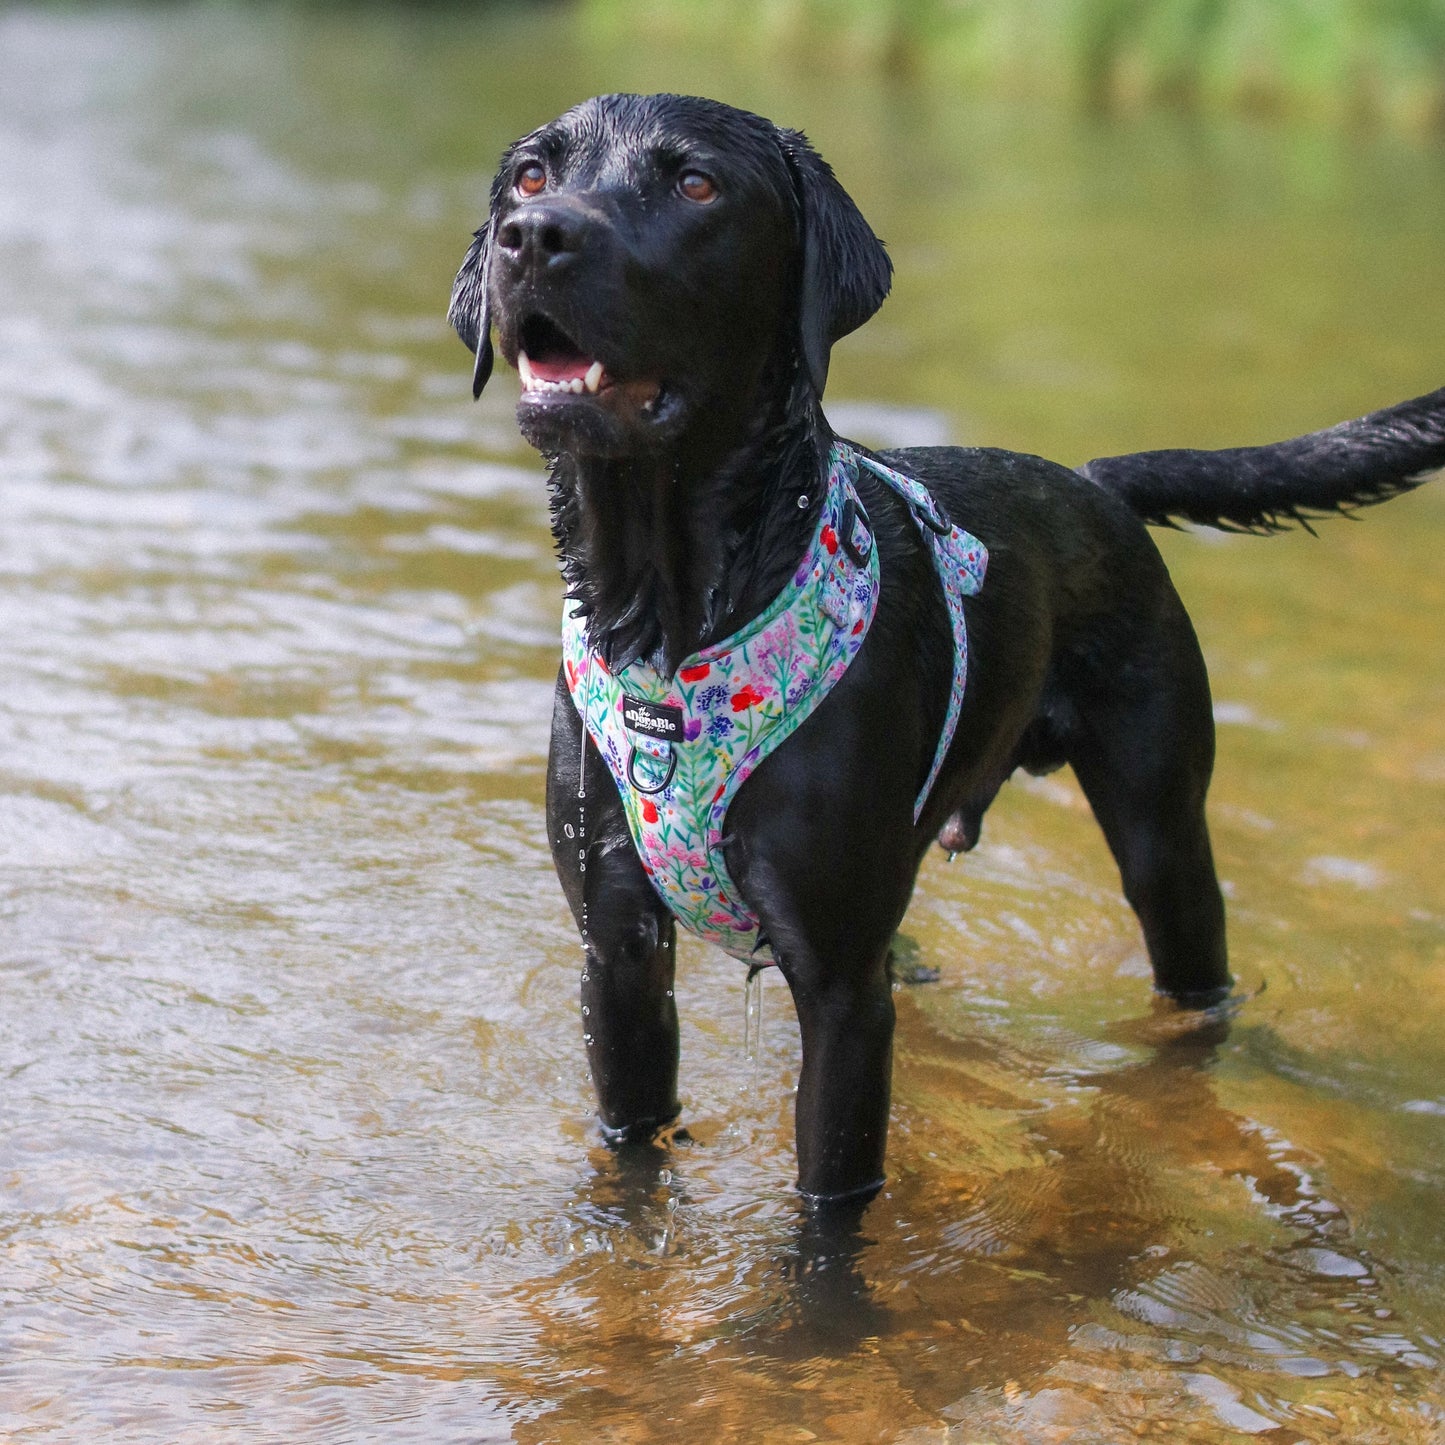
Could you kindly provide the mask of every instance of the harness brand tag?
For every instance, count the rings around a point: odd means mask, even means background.
[[[641,735],[670,742],[681,742],[684,736],[684,714],[682,708],[652,702],[624,693],[623,721],[628,730]]]

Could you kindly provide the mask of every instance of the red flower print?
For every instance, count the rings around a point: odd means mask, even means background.
[[[826,549],[830,555],[836,554],[838,547],[838,540],[836,532],[831,525],[824,524],[821,534],[821,538]]]
[[[708,677],[710,670],[710,664],[703,663],[693,666],[683,668],[680,673],[681,680],[689,683],[698,681]]]
[[[731,697],[731,707],[734,712],[739,712],[763,702],[763,696],[752,684],[747,684]]]
[[[659,816],[658,811],[654,803],[651,799],[645,799],[642,804],[642,815],[645,821],[650,824],[656,824],[659,820]]]
[[[574,663],[569,660],[565,660],[565,667],[569,690],[575,690],[577,675],[577,669]]]
[[[856,635],[862,631],[864,627],[864,623],[861,618],[856,621],[852,629],[852,634]]]

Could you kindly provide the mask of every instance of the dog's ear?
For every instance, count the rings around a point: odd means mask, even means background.
[[[493,368],[493,349],[490,336],[489,282],[492,222],[489,216],[488,223],[478,230],[455,279],[447,319],[476,358],[473,376],[473,396],[478,399],[487,382]]]
[[[826,382],[831,345],[869,319],[879,308],[890,290],[892,265],[884,247],[833,172],[800,132],[778,128],[779,143],[791,171],[801,217],[802,261],[800,325],[802,354],[815,390],[821,396]]]

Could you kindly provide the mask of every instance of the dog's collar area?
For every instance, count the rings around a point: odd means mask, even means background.
[[[780,594],[763,613],[730,637],[688,658],[670,678],[640,660],[613,674],[587,641],[585,620],[569,605],[563,622],[564,670],[570,694],[618,786],[633,840],[644,868],[668,907],[686,928],[749,963],[774,961],[760,922],[734,885],[724,861],[724,820],[732,798],[762,760],[789,737],[826,697],[859,652],[877,608],[881,567],[873,531],[856,486],[861,467],[906,499],[934,556],[954,628],[954,669],[948,712],[927,779],[915,802],[917,821],[952,740],[962,700],[968,650],[961,600],[982,584],[987,555],[979,541],[951,526],[924,486],[836,440],[830,452],[826,492],[809,548]]]

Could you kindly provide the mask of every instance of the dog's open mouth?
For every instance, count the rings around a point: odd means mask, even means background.
[[[662,392],[661,382],[646,379],[619,381],[606,370],[602,363],[585,352],[551,320],[535,313],[524,321],[518,334],[517,366],[524,396],[539,399],[551,395],[569,394],[624,399],[645,413],[653,410]]]

